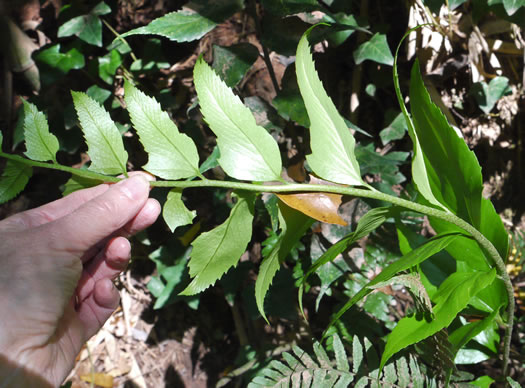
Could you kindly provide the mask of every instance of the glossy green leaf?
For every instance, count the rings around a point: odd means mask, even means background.
[[[128,155],[124,148],[122,138],[118,129],[107,111],[85,93],[71,91],[76,112],[88,146],[88,153],[92,162],[89,169],[96,172],[108,175],[124,174],[126,171],[126,167]]]
[[[49,128],[47,120],[44,114],[38,110],[36,106],[24,100],[22,100],[24,104],[24,133],[26,149],[25,155],[31,159],[39,161],[52,161],[56,163],[56,154],[59,148],[58,138],[49,132]]]
[[[332,319],[329,327],[333,325],[344,313],[360,300],[374,290],[373,286],[389,279],[399,272],[406,270],[421,263],[433,255],[444,249],[460,235],[456,233],[435,236],[424,244],[406,254],[398,260],[384,268],[381,273],[368,283],[337,312]]]
[[[112,92],[106,89],[104,89],[96,85],[93,85],[86,90],[86,94],[96,101],[100,104],[103,105],[108,99],[112,94]]]
[[[470,223],[475,227],[480,228],[482,181],[481,169],[474,153],[470,150],[465,142],[448,123],[446,118],[437,106],[432,102],[423,82],[418,61],[416,61],[412,69],[410,87],[411,112],[417,134],[424,156],[428,175],[433,195],[453,213]]]
[[[282,165],[279,148],[276,142],[268,132],[262,127],[257,125],[254,117],[248,108],[244,106],[240,100],[225,84],[201,57],[197,62],[194,69],[194,81],[201,108],[204,118],[216,136],[221,155],[219,159],[220,165],[229,176],[242,180],[265,181],[280,180]]]
[[[186,225],[191,224],[196,215],[196,211],[191,211],[187,209],[182,200],[182,189],[174,188],[168,193],[166,202],[164,203],[162,214],[165,221],[173,233],[177,227]]]
[[[213,62],[212,67],[219,76],[225,82],[228,87],[233,87],[238,84],[259,56],[259,52],[256,47],[248,43],[240,43],[235,45],[224,47],[216,45],[213,45]]]
[[[267,256],[263,259],[256,282],[255,289],[255,295],[257,307],[260,313],[266,321],[268,321],[264,311],[264,300],[273,279],[280,266],[303,235],[313,224],[314,220],[303,214],[291,208],[282,202],[279,202],[279,222],[281,230],[278,241]]]
[[[3,135],[1,131],[0,132],[0,151],[1,153],[3,140]]]
[[[255,197],[253,193],[239,192],[237,202],[231,211],[230,215],[226,221],[211,231],[202,234],[192,243],[193,249],[189,264],[190,276],[194,279],[180,295],[192,295],[200,292],[212,285],[226,273],[229,269],[237,264],[251,238],[252,232],[252,223],[254,215],[254,207]]]
[[[4,203],[16,197],[24,188],[32,175],[32,168],[24,164],[8,160],[1,176],[0,177],[0,204]]]
[[[74,48],[65,53],[60,52],[61,44],[56,44],[48,48],[39,52],[35,56],[36,60],[58,70],[64,74],[74,69],[80,69],[84,67],[85,63],[84,57],[81,52]]]
[[[124,37],[135,35],[139,35],[150,34],[162,36],[174,41],[183,42],[193,41],[199,39],[214,28],[218,24],[222,22],[241,9],[243,3],[239,0],[216,0],[212,2],[197,1],[193,3],[187,4],[187,8],[176,12],[169,13],[152,21],[148,25],[131,30],[121,35]]]
[[[399,351],[430,336],[447,327],[457,315],[462,310],[467,306],[471,298],[475,295],[482,289],[491,284],[496,275],[496,269],[487,272],[461,273],[455,273],[445,280],[434,297],[435,306],[434,309],[434,319],[429,322],[422,318],[415,315],[402,318],[388,337],[386,345],[381,360],[380,368],[382,368],[391,357]]]
[[[98,61],[99,67],[98,71],[101,79],[108,84],[112,85],[115,74],[120,65],[121,65],[122,61],[120,53],[116,50],[112,50],[112,51],[104,56],[98,57]]]
[[[392,66],[394,63],[394,58],[392,54],[386,38],[386,34],[375,33],[369,41],[362,43],[358,49],[353,54],[356,64],[359,64],[366,60],[371,60],[375,62],[383,64]]]
[[[489,238],[504,259],[507,254],[507,241],[506,232],[500,219],[490,202],[482,198],[483,187],[482,182],[481,168],[474,153],[470,150],[465,142],[448,123],[445,117],[432,101],[424,86],[417,60],[412,69],[412,73],[410,90],[411,108],[418,140],[424,156],[425,167],[432,194],[438,201],[448,209],[471,224],[483,233],[488,233]],[[448,226],[442,228],[437,232],[443,232],[454,227]]]
[[[298,83],[310,120],[310,142],[312,154],[306,156],[309,165],[314,172],[323,179],[338,183],[350,185],[365,185],[361,178],[359,167],[354,153],[355,141],[350,131],[323,87],[315,68],[308,41],[308,32],[302,37],[297,49],[296,62],[296,70]]]
[[[488,327],[492,323],[493,323],[496,316],[497,316],[498,310],[494,310],[490,315],[480,320],[475,321],[462,325],[454,331],[450,333],[449,340],[453,347],[453,353],[456,354],[464,346],[471,340]]]
[[[511,16],[518,11],[521,7],[525,7],[525,0],[503,0],[503,4],[506,11],[509,16]]]
[[[480,108],[485,114],[489,114],[496,104],[499,99],[505,95],[510,93],[511,89],[509,85],[509,79],[503,76],[499,76],[492,79],[488,84],[485,82],[479,82],[473,85],[470,92],[474,97]]]
[[[143,169],[161,178],[175,180],[199,175],[199,157],[197,149],[192,139],[186,135],[179,133],[178,128],[166,112],[162,111],[160,104],[153,98],[147,96],[128,82],[125,82],[125,100],[134,127],[139,135],[140,140],[148,154],[148,162]]]
[[[66,37],[74,35],[88,43],[102,48],[102,23],[98,16],[111,13],[111,8],[103,2],[101,2],[92,9],[88,14],[75,17],[59,27],[58,33],[58,37]]]

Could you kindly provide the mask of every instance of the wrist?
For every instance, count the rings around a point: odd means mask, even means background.
[[[0,388],[28,388],[32,387],[53,388],[53,385],[46,379],[44,377],[29,369],[25,366],[8,358],[5,354],[0,354]]]

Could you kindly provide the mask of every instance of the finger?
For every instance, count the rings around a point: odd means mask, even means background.
[[[76,293],[79,302],[84,301],[93,291],[95,283],[104,278],[111,279],[115,279],[121,271],[125,269],[129,262],[131,249],[129,241],[121,236],[110,240],[104,250],[99,253],[95,258],[86,264],[78,284]]]
[[[75,211],[56,221],[52,228],[48,228],[43,232],[48,234],[52,245],[58,249],[66,250],[80,255],[88,249],[119,230],[137,215],[147,202],[149,191],[149,182],[141,175],[136,175],[111,186],[107,191],[81,206]]]
[[[84,325],[86,333],[86,340],[92,336],[103,326],[105,322],[119,305],[120,296],[112,281],[104,277],[95,283],[93,291],[90,296],[79,305],[77,311],[77,316]]]
[[[150,198],[136,216],[122,228],[93,246],[90,248],[82,255],[81,259],[84,263],[90,260],[100,252],[111,238],[121,236],[128,238],[148,227],[155,222],[159,215],[161,210],[161,207],[157,200]]]
[[[39,226],[58,219],[74,211],[87,202],[100,195],[109,189],[109,185],[102,184],[97,186],[77,191],[65,197],[36,208],[14,215],[4,220],[0,224],[0,229],[8,231],[20,231]]]
[[[157,219],[161,211],[161,206],[157,200],[152,198],[149,198],[143,208],[139,212],[131,221],[126,224],[120,234],[121,235],[128,238],[152,225]]]

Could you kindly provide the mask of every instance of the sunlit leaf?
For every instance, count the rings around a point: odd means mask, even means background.
[[[312,218],[322,222],[346,226],[347,222],[337,213],[342,201],[342,195],[329,193],[318,192],[316,193],[277,194],[277,197],[289,206],[305,214]],[[311,177],[310,182],[312,184],[318,184],[323,181],[314,178],[316,177]]]
[[[22,100],[24,104],[24,133],[26,149],[25,155],[31,159],[39,161],[48,161],[50,160],[56,163],[56,153],[59,148],[58,138],[49,132],[49,128],[47,120],[44,114],[38,110],[36,106],[24,100]]]
[[[371,60],[375,62],[383,64],[392,66],[394,62],[394,58],[388,45],[387,39],[385,34],[375,33],[369,41],[362,43],[358,49],[353,53],[356,64],[359,64],[366,60]]]
[[[331,100],[326,93],[315,69],[307,37],[308,31],[301,39],[297,48],[296,65],[297,79],[301,94],[304,100],[310,121],[310,142],[312,153],[306,157],[309,165],[314,172],[323,179],[338,183],[350,185],[364,185],[356,158],[354,153],[355,141],[350,131]]]
[[[212,285],[226,273],[229,269],[237,264],[251,238],[255,196],[251,193],[239,192],[237,202],[231,211],[230,215],[226,221],[211,231],[202,234],[192,243],[193,249],[189,264],[190,276],[194,279],[180,295],[192,295],[200,292]]]
[[[96,102],[84,93],[72,91],[73,101],[88,147],[88,153],[92,162],[89,169],[96,172],[108,175],[114,175],[126,173],[126,166],[128,155],[124,148],[122,138],[118,129],[107,111]]]
[[[191,224],[196,215],[196,211],[191,211],[187,209],[182,200],[182,189],[174,188],[168,194],[167,199],[163,207],[163,217],[172,232],[178,227],[186,225]]]
[[[264,311],[264,300],[273,279],[281,264],[289,254],[292,249],[308,229],[310,228],[314,221],[307,216],[289,207],[281,202],[279,205],[279,222],[281,230],[278,241],[268,255],[263,259],[256,282],[255,289],[255,294],[257,307],[260,313],[266,321],[268,321]]]
[[[503,76],[499,76],[492,79],[488,84],[485,82],[479,82],[473,85],[470,91],[474,96],[478,105],[483,112],[487,114],[493,109],[499,99],[512,91],[509,85],[509,79]]]
[[[467,306],[471,298],[484,288],[491,284],[496,275],[496,269],[487,272],[461,273],[454,273],[441,285],[438,291],[434,296],[433,300],[435,304],[434,311],[434,319],[429,322],[425,319],[416,315],[401,319],[388,337],[384,352],[383,353],[380,366],[382,368],[391,357],[399,351],[430,336],[447,327],[457,315],[462,310]]]
[[[219,163],[226,173],[230,176],[241,180],[270,181],[280,179],[282,165],[279,148],[276,142],[268,132],[262,127],[257,125],[254,117],[248,108],[244,106],[240,100],[225,84],[201,57],[197,62],[194,69],[194,81],[202,112],[206,121],[217,137],[217,141],[220,151]]]
[[[186,135],[179,133],[178,128],[166,112],[162,111],[160,104],[153,98],[147,96],[128,82],[125,83],[125,99],[132,122],[148,155],[148,162],[143,168],[147,171],[162,178],[175,180],[199,175],[199,157],[197,149],[192,139]]]
[[[24,188],[32,175],[32,168],[24,164],[8,160],[1,176],[0,177],[0,204],[9,201],[18,195]]]
[[[503,4],[506,11],[509,16],[511,16],[518,11],[521,7],[525,7],[525,0],[503,0]]]

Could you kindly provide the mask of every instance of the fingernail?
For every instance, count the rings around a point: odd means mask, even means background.
[[[144,198],[148,194],[149,190],[149,184],[147,180],[143,177],[139,175],[136,175],[122,181],[117,184],[122,193],[132,200],[136,200]]]

